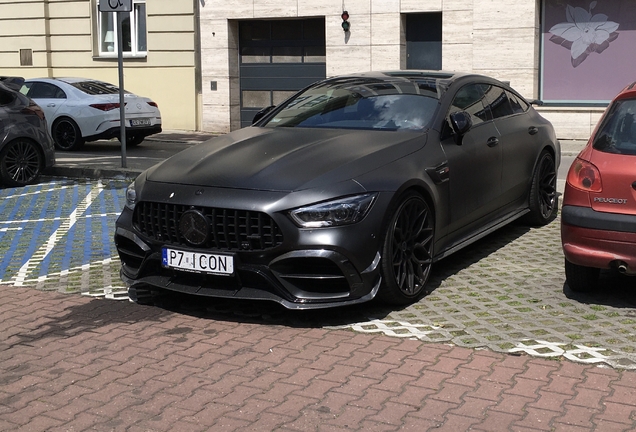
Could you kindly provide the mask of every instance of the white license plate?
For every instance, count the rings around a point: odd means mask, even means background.
[[[166,248],[162,248],[162,264],[164,267],[199,273],[205,273],[223,275],[229,275],[234,274],[233,257],[229,255],[210,254],[204,253],[184,251]]]
[[[131,126],[149,126],[152,124],[151,123],[150,119],[144,118],[142,119],[132,119],[130,120],[131,124]]]

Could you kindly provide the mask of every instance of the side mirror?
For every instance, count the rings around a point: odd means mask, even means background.
[[[256,124],[259,121],[275,108],[275,106],[273,105],[262,109],[256,113],[252,121],[252,125]]]
[[[450,115],[450,120],[451,126],[456,137],[456,141],[458,145],[461,145],[461,140],[464,134],[468,132],[472,126],[472,120],[470,114],[464,111],[458,111]]]

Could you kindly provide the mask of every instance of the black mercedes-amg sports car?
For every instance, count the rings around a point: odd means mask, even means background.
[[[121,275],[133,300],[141,299],[140,292],[170,290],[199,296],[271,300],[291,309],[322,308],[368,301],[376,297],[391,304],[408,304],[423,295],[432,264],[521,216],[532,226],[549,223],[557,212],[556,173],[560,160],[560,147],[551,124],[539,115],[526,100],[504,83],[481,75],[422,71],[368,72],[332,78],[313,84],[277,106],[259,112],[253,125],[190,148],[143,172],[127,190],[126,204],[116,224],[115,241],[122,262]]]

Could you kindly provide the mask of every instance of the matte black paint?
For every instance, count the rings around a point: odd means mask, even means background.
[[[450,132],[447,115],[454,94],[466,83],[480,82],[498,85],[511,91],[507,86],[489,78],[475,75],[404,72],[390,74],[374,73],[358,75],[359,79],[405,82],[427,76],[441,76],[439,108],[430,128],[422,131],[388,131],[268,127],[257,126],[276,114],[276,108],[255,126],[236,131],[186,150],[143,173],[135,182],[138,201],[169,202],[198,206],[259,211],[271,215],[283,232],[282,246],[266,251],[209,251],[234,254],[238,271],[235,280],[189,276],[159,269],[156,259],[163,245],[159,239],[142,238],[133,226],[133,212],[126,207],[117,222],[115,240],[123,262],[122,277],[133,289],[153,286],[208,296],[272,300],[295,309],[328,307],[367,301],[374,297],[381,284],[379,259],[389,210],[406,191],[414,190],[423,195],[435,213],[435,261],[528,212],[528,194],[535,165],[542,151],[548,149],[559,166],[560,148],[551,125],[530,107],[523,113],[473,126],[462,136],[461,145]],[[327,228],[308,229],[295,226],[287,212],[298,207],[365,192],[377,192],[377,198],[367,216],[356,224]],[[144,258],[140,266],[129,265],[131,249]],[[302,281],[303,277],[314,280],[320,288],[315,291]],[[327,281],[336,267],[339,275],[330,286]],[[343,291],[332,287],[348,287]]]

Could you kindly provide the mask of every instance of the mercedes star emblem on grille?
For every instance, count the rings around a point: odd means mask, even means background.
[[[184,238],[191,244],[195,246],[200,246],[206,243],[210,230],[209,223],[204,214],[197,210],[187,210],[181,217],[179,221],[179,231]]]

